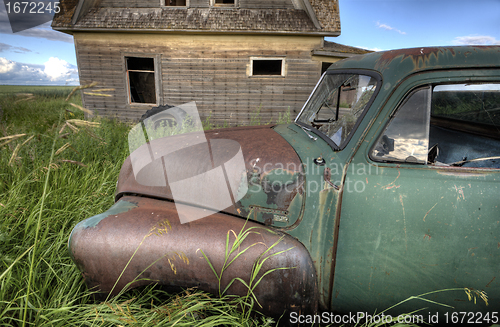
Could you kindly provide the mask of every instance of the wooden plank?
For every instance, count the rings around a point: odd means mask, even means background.
[[[209,6],[209,0],[186,0],[189,1],[189,7],[198,8],[208,8]]]
[[[101,0],[100,3],[100,7],[107,8],[105,7],[116,8],[151,8],[160,7],[160,0],[144,0],[140,1],[126,0]]]
[[[268,8],[289,9],[295,9],[291,0],[239,0],[239,4],[241,8],[246,8],[259,9]]]

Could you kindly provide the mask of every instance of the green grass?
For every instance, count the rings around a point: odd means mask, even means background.
[[[0,97],[5,96],[12,96],[21,93],[29,93],[37,95],[53,95],[64,94],[68,95],[75,86],[33,86],[25,85],[27,86],[21,85],[0,85]]]
[[[93,119],[100,127],[85,126],[83,113],[68,103],[82,104],[78,92],[66,103],[65,98],[72,88],[41,88],[37,90],[1,86],[0,91],[0,229],[0,326],[154,326],[158,325],[193,326],[259,326],[272,324],[266,317],[245,314],[235,308],[242,307],[248,298],[227,297],[216,298],[195,290],[188,290],[180,294],[168,294],[162,288],[153,286],[136,289],[104,302],[95,301],[83,282],[83,278],[69,256],[67,243],[72,227],[86,218],[104,212],[112,205],[115,186],[121,165],[128,154],[127,135],[132,125],[102,118]],[[20,90],[33,95],[17,96]],[[4,137],[18,135],[12,139]]]

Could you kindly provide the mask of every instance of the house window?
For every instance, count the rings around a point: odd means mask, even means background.
[[[236,4],[236,0],[212,0],[212,5],[215,6],[235,6]]]
[[[322,76],[328,69],[332,64],[331,62],[322,62],[321,73]]]
[[[187,0],[165,0],[165,6],[186,6],[187,4]]]
[[[283,58],[251,58],[251,72],[250,76],[285,76],[285,67]]]
[[[128,85],[130,103],[135,103],[156,104],[156,91],[155,68],[155,63],[154,58],[140,57],[126,57],[127,87]]]

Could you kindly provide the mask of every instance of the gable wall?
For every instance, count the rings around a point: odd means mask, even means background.
[[[203,8],[208,8],[209,6],[209,0],[189,0],[189,5],[190,7]]]
[[[161,104],[178,105],[195,100],[202,118],[209,116],[215,121],[241,124],[250,122],[251,113],[260,108],[262,121],[277,120],[279,113],[284,114],[290,107],[292,119],[299,112],[320,77],[321,63],[311,59],[311,50],[321,45],[322,37],[272,36],[215,36],[91,33],[74,33],[81,84],[97,80],[99,87],[114,88],[111,98],[84,95],[83,99],[85,107],[105,116],[115,116],[125,119],[136,120],[153,105],[137,104],[129,104],[124,65],[124,54],[131,54],[156,56],[158,64],[157,70],[161,73],[161,81],[157,87]],[[286,76],[260,77],[249,77],[250,61],[251,56],[264,57],[284,57],[286,64]]]
[[[239,6],[242,8],[251,8],[260,9],[269,8],[290,9],[295,9],[291,0],[239,0]]]
[[[162,0],[143,0],[139,1],[131,0],[101,0],[100,3],[99,7],[108,8],[159,8],[160,6],[160,1]]]
[[[143,0],[139,1],[133,0],[101,0],[99,7],[120,8],[159,8],[163,2],[162,0]],[[259,9],[277,8],[282,9],[295,9],[292,0],[237,0],[240,8]],[[198,8],[206,8],[210,7],[210,0],[189,0],[189,7]]]

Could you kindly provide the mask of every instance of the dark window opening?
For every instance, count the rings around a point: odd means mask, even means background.
[[[257,60],[255,59],[253,60],[252,71],[252,75],[282,75],[282,70],[283,60],[281,59],[258,60]]]
[[[230,4],[234,5],[235,4],[235,0],[215,0],[215,4],[218,5],[220,4],[225,5],[232,5]]]
[[[326,62],[322,62],[321,73],[322,76],[332,64],[333,63]]]
[[[129,93],[130,91],[130,103],[143,103],[156,104],[156,87],[154,63],[154,58],[130,57],[126,57],[127,74]]]
[[[165,6],[186,6],[186,0],[165,0]]]

